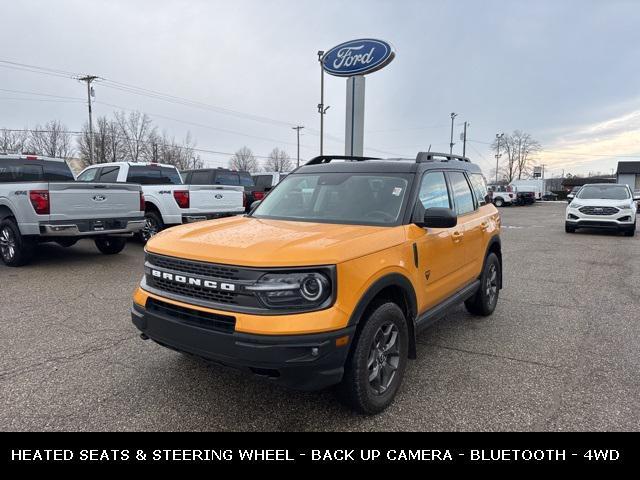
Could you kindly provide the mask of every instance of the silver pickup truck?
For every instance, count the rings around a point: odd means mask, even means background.
[[[117,254],[125,247],[126,237],[140,231],[144,226],[144,199],[140,186],[131,184],[87,183],[76,182],[70,169],[64,160],[37,156],[0,154],[0,257],[7,266],[22,266],[30,260],[37,244],[44,242],[55,242],[65,247],[73,245],[81,238],[93,238],[100,253]]]

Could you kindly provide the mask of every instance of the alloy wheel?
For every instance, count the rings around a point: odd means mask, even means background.
[[[387,322],[377,330],[370,347],[367,364],[369,385],[375,394],[381,395],[388,390],[396,376],[396,372],[400,363],[399,332],[398,328],[393,322]]]
[[[151,217],[147,217],[145,220],[145,225],[142,230],[142,237],[145,242],[158,233],[159,229],[158,224],[155,219]]]
[[[497,269],[495,263],[490,265],[488,274],[486,278],[486,282],[485,286],[486,290],[486,297],[487,295],[489,305],[493,306],[497,299],[498,289],[498,284]]]
[[[0,232],[0,252],[5,260],[9,261],[13,259],[15,255],[16,243],[15,237],[13,233],[9,227],[5,226]]]

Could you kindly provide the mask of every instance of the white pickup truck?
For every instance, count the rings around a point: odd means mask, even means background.
[[[93,165],[86,168],[78,175],[77,180],[83,182],[111,182],[140,184],[145,198],[145,226],[140,233],[141,239],[146,242],[149,238],[165,228],[174,225],[240,214],[244,213],[244,187],[223,185],[185,185],[176,167],[171,165],[154,163],[115,162]]]
[[[73,245],[81,238],[92,238],[100,251],[105,254],[117,254],[125,247],[126,237],[138,232],[143,228],[145,223],[143,215],[144,201],[140,185],[98,183],[84,184],[76,182],[70,169],[64,160],[30,155],[14,155],[0,154],[0,257],[7,266],[22,266],[30,260],[38,243],[55,242],[65,247]]]

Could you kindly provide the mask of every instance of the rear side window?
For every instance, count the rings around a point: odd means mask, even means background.
[[[209,171],[196,171],[192,173],[190,180],[190,184],[197,185],[209,185],[211,182],[211,175]]]
[[[91,182],[95,181],[97,175],[98,169],[99,168],[92,168],[87,170],[86,170],[79,175],[77,179],[78,181],[87,182]]]
[[[117,182],[118,175],[121,167],[103,167],[101,171],[100,182],[114,183]]]
[[[469,175],[469,176],[473,189],[476,199],[479,205],[485,205],[490,202],[486,181],[483,175],[479,173],[473,173]]]
[[[239,173],[240,184],[243,186],[247,186],[252,187],[254,186],[254,182],[253,179],[250,174],[249,174],[245,172],[243,173]]]
[[[457,215],[461,216],[474,211],[475,207],[473,194],[464,174],[460,172],[450,172],[448,173],[453,193]]]
[[[127,178],[127,182],[145,185],[182,184],[182,179],[175,168],[154,166],[130,166]]]
[[[446,208],[451,208],[446,181],[443,172],[431,172],[423,175],[419,193],[419,198],[425,209],[437,207]]]
[[[54,161],[46,161],[43,163],[44,173],[44,179],[47,181],[75,181],[74,176],[67,163],[62,161],[52,162]]]
[[[259,188],[270,188],[272,185],[272,175],[259,175],[255,177],[255,186]]]
[[[238,173],[233,172],[221,171],[217,171],[215,177],[214,184],[225,185],[233,185],[235,186],[240,185],[240,181]]]
[[[27,160],[16,159],[14,160],[0,160],[0,183],[15,182],[20,182],[43,181],[44,177],[43,167],[38,164],[31,163]]]

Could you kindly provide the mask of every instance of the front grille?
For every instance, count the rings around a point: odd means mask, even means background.
[[[146,258],[148,262],[158,267],[183,272],[188,274],[232,280],[237,280],[241,278],[241,271],[236,268],[201,262],[185,260],[175,258],[156,255],[148,253]]]
[[[598,215],[607,216],[614,215],[620,211],[614,207],[608,207],[588,206],[584,206],[579,209],[580,212],[587,215]]]
[[[233,316],[222,315],[181,307],[152,298],[148,298],[146,305],[146,309],[150,312],[166,316],[183,323],[215,331],[227,333],[234,333],[236,320]]]
[[[209,289],[192,285],[184,285],[148,275],[147,278],[147,283],[151,286],[163,291],[193,298],[219,303],[233,305],[237,304],[238,293],[234,292],[222,291]]]

